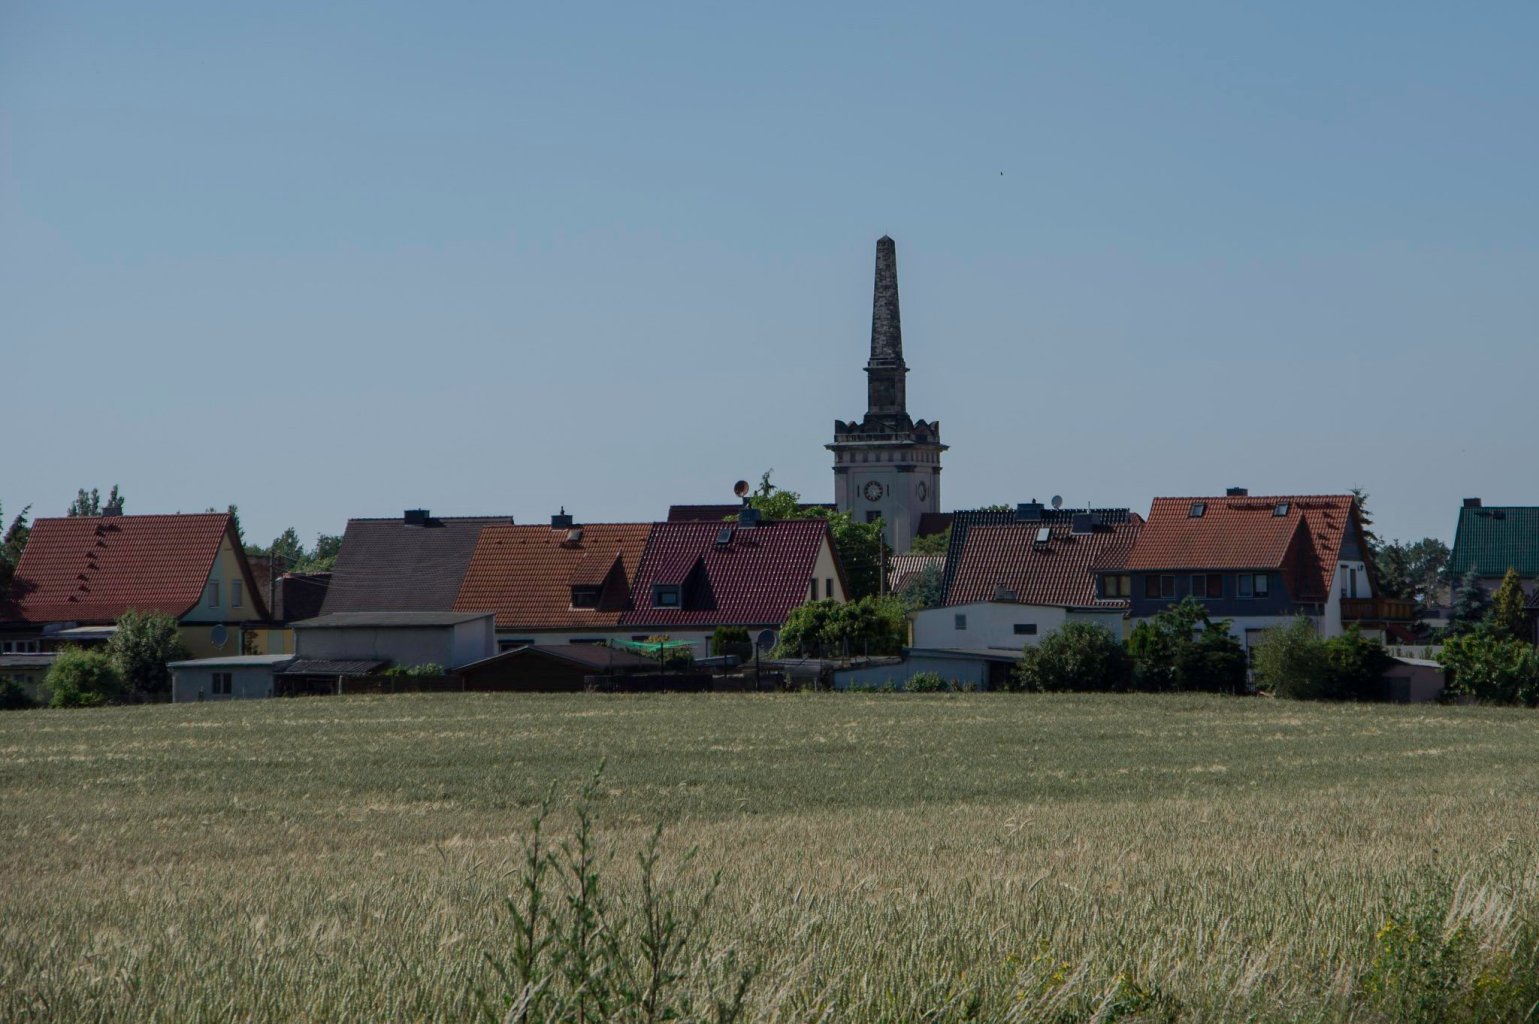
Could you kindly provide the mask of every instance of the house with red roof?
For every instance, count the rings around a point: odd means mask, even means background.
[[[0,637],[45,651],[70,641],[105,638],[125,611],[162,612],[179,620],[183,642],[197,656],[237,655],[265,649],[268,618],[262,592],[254,578],[229,513],[161,515],[111,515],[37,519],[8,591],[0,601]]]
[[[1303,614],[1316,622],[1323,636],[1337,636],[1354,623],[1368,635],[1382,636],[1414,619],[1414,602],[1380,596],[1357,505],[1351,494],[1251,496],[1244,488],[1230,488],[1225,495],[1213,497],[1164,497],[1154,499],[1148,519],[1121,569],[1100,574],[1101,594],[1127,598],[1132,619],[1147,619],[1189,595],[1203,602],[1212,618],[1231,620],[1234,635],[1249,647],[1262,631]]]
[[[563,644],[598,644],[613,639],[630,640],[637,631],[620,626],[621,615],[631,608],[632,586],[653,524],[647,523],[578,524],[565,511],[552,517],[549,525],[515,525],[507,521],[482,527],[452,606],[456,612],[493,612],[499,650],[506,651],[525,646]]]
[[[631,607],[620,616],[619,624],[636,636],[663,635],[697,644],[697,653],[705,654],[708,639],[718,626],[744,627],[761,647],[777,642],[780,629],[793,609],[810,600],[847,601],[848,588],[826,519],[776,520],[751,519],[747,522],[673,522],[653,524],[631,588]]]
[[[913,615],[913,647],[915,651],[1006,652],[1012,657],[1068,622],[1093,622],[1121,638],[1129,603],[1125,596],[1102,593],[1098,584],[1103,572],[1119,571],[1139,535],[1144,520],[1127,509],[1053,509],[1033,501],[1019,505],[1015,511],[964,511],[955,513],[944,571],[942,605]]]

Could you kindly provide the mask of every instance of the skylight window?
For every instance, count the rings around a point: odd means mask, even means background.
[[[1190,504],[1189,513],[1189,518],[1200,518],[1204,516],[1206,509],[1206,502],[1194,502]]]
[[[1035,545],[1046,545],[1049,541],[1051,535],[1051,531],[1050,527],[1039,527],[1036,533],[1035,540]]]
[[[1273,513],[1274,517],[1285,517],[1289,514],[1290,506],[1288,502],[1278,502],[1274,508]]]

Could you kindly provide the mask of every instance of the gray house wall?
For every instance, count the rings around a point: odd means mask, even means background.
[[[1268,579],[1268,595],[1264,598],[1242,598],[1238,596],[1238,577],[1243,574],[1230,571],[1219,573],[1223,581],[1223,598],[1213,598],[1197,595],[1213,618],[1252,618],[1260,616],[1287,616],[1302,612],[1318,614],[1317,604],[1298,605],[1287,595],[1282,573],[1257,571],[1243,575],[1266,575]],[[1192,570],[1173,572],[1131,572],[1130,619],[1139,619],[1151,617],[1173,606],[1191,593],[1191,575],[1209,575],[1213,574]],[[1163,575],[1175,575],[1175,597],[1171,599],[1149,598],[1145,596],[1146,577]]]
[[[244,667],[181,668],[173,669],[172,702],[219,701],[268,698],[273,695],[274,670],[272,666],[242,666]],[[212,675],[216,672],[228,672],[231,676],[231,694],[214,695]]]

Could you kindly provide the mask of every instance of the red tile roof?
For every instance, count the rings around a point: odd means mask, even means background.
[[[734,528],[729,543],[717,544],[723,524],[719,522],[655,523],[632,589],[633,609],[621,616],[621,625],[653,627],[712,627],[717,625],[780,626],[792,610],[806,600],[816,562],[824,544],[833,545],[825,519],[767,521],[752,529]],[[672,581],[681,565],[699,565],[684,588],[683,608],[652,608],[652,584]]]
[[[1310,495],[1155,498],[1152,504],[1149,519],[1126,563],[1129,570],[1205,570],[1272,569],[1285,571],[1294,598],[1322,598],[1327,597],[1348,524],[1354,521],[1353,498],[1349,495]],[[1204,504],[1203,515],[1191,515],[1194,503]],[[1275,514],[1286,503],[1285,515]]]
[[[951,577],[944,603],[954,605],[996,600],[1006,590],[1020,603],[1072,607],[1120,607],[1127,602],[1102,600],[1096,598],[1096,575],[1099,570],[1120,568],[1139,536],[1144,521],[1135,514],[1128,514],[1123,521],[1097,524],[1090,534],[1073,535],[1071,521],[1039,521],[973,525],[967,532]],[[1041,529],[1050,531],[1046,544],[1036,543]]]
[[[0,615],[4,621],[110,623],[129,610],[162,612],[180,618],[200,602],[221,543],[228,536],[240,553],[228,513],[48,518],[36,520]],[[254,584],[247,569],[245,583],[253,608],[265,616],[260,590]]]
[[[617,625],[622,611],[629,605],[630,583],[636,572],[652,525],[645,523],[585,524],[570,530],[539,525],[512,525],[507,523],[483,527],[454,605],[454,611],[494,611],[498,629],[527,629],[582,628]],[[571,608],[572,586],[603,586],[599,608]],[[580,538],[568,541],[568,535],[580,530]]]

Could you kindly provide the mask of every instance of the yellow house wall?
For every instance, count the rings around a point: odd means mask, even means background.
[[[813,572],[813,578],[818,580],[818,599],[826,599],[826,580],[833,579],[833,599],[841,603],[848,600],[838,571],[830,542],[825,538],[820,548]]]
[[[182,638],[193,658],[241,655],[245,653],[286,653],[292,650],[292,639],[283,650],[273,651],[269,646],[276,639],[268,634],[287,634],[287,630],[273,630],[255,624],[262,622],[250,581],[242,572],[240,559],[230,539],[227,535],[222,540],[197,605],[182,616],[180,622]],[[240,581],[241,601],[239,606],[232,606],[232,582]],[[244,623],[253,623],[245,631],[254,634],[252,644],[243,650],[242,635]],[[213,634],[217,625],[225,626],[225,642],[216,645]],[[211,606],[208,599],[211,586],[218,586],[218,606]]]

